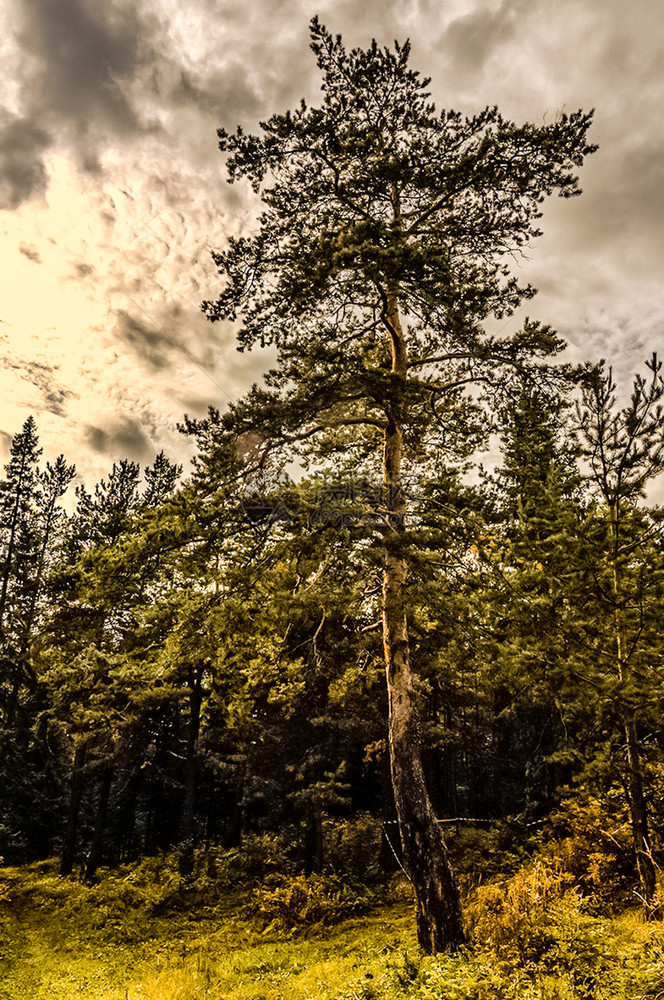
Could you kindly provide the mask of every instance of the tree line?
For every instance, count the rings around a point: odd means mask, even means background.
[[[190,871],[195,843],[238,846],[250,832],[290,829],[308,866],[325,866],[323,819],[372,813],[383,822],[388,841],[382,863],[390,870],[392,847],[401,855],[390,774],[380,606],[385,509],[356,468],[294,478],[266,456],[266,440],[248,455],[232,430],[232,415],[211,411],[206,420],[186,422],[200,444],[191,478],[162,454],[143,472],[129,460],[118,463],[91,493],[78,485],[74,511],[68,516],[59,503],[75,470],[62,459],[41,466],[35,422],[31,417],[15,437],[0,490],[2,598],[2,856],[11,864],[58,853],[63,875],[80,866],[91,880],[99,863],[116,864],[157,850],[179,848],[183,875]],[[631,402],[617,406],[610,373],[601,369],[580,391],[576,409],[560,396],[553,402],[530,385],[501,412],[502,464],[470,485],[464,457],[454,469],[446,456],[433,456],[424,475],[404,486],[411,509],[405,543],[409,560],[409,629],[417,672],[418,742],[435,818],[511,819],[524,826],[548,815],[575,784],[624,798],[632,826],[635,874],[647,905],[653,902],[662,813],[662,648],[660,620],[664,573],[661,509],[643,502],[643,486],[662,469],[661,363],[652,360],[648,379],[637,377]]]

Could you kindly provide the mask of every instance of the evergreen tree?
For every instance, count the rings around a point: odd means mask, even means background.
[[[489,675],[488,692],[492,715],[493,738],[503,757],[496,782],[513,782],[521,807],[539,815],[552,805],[563,778],[569,778],[570,722],[564,718],[561,694],[570,687],[567,663],[575,638],[570,606],[570,579],[574,577],[573,553],[583,515],[581,478],[576,465],[577,451],[571,432],[569,399],[544,395],[537,387],[527,383],[501,411],[502,464],[485,483],[488,501],[482,531],[475,548],[481,574],[478,604],[484,604],[483,619],[488,638],[481,642]]]
[[[565,197],[579,193],[575,170],[592,148],[585,140],[591,116],[578,112],[544,126],[511,124],[494,107],[468,119],[451,110],[436,114],[425,90],[428,82],[408,67],[409,45],[346,52],[339,36],[335,39],[314,19],[311,24],[312,46],[323,75],[323,101],[318,108],[300,107],[262,123],[263,136],[218,131],[230,181],[247,177],[265,204],[256,235],[229,240],[228,248],[213,255],[225,283],[216,301],[204,304],[210,320],[239,320],[239,345],[275,343],[280,357],[265,390],[256,390],[225,419],[239,433],[258,430],[269,443],[323,440],[322,454],[345,448],[381,470],[383,528],[377,532],[384,555],[382,612],[389,709],[389,740],[393,783],[405,864],[415,885],[419,942],[426,952],[457,946],[463,939],[458,890],[425,785],[408,625],[407,497],[404,488],[404,462],[417,462],[419,444],[438,403],[474,379],[497,389],[515,371],[531,370],[561,343],[547,329],[531,323],[509,341],[484,335],[482,323],[487,316],[507,314],[535,292],[509,275],[509,259],[539,233],[535,224],[544,197],[556,191]]]
[[[140,602],[142,574],[121,561],[120,540],[129,529],[139,502],[138,486],[140,473],[138,464],[124,460],[114,464],[107,479],[101,479],[91,495],[83,485],[76,488],[77,504],[66,543],[51,578],[51,603],[41,636],[39,656],[44,686],[49,690],[49,720],[54,729],[66,732],[71,756],[70,794],[61,857],[61,872],[68,875],[73,867],[83,795],[91,781],[98,786],[98,799],[92,842],[86,865],[87,878],[92,878],[99,861],[117,755],[119,732],[116,719],[127,705],[136,682],[132,665],[125,653],[128,644],[131,648],[136,621],[134,606]]]
[[[49,733],[38,723],[44,696],[34,658],[48,603],[48,576],[61,542],[66,516],[59,503],[75,472],[62,457],[40,469],[38,462],[40,454],[35,421],[30,417],[13,440],[6,478],[0,484],[0,551],[1,555],[0,612],[0,703],[3,727],[0,736],[2,746],[0,823],[3,855],[17,859],[47,850],[52,840],[52,828],[57,822],[57,797],[53,794],[61,778],[57,755],[49,740]]]
[[[585,564],[577,594],[584,639],[594,652],[594,665],[587,672],[591,683],[602,692],[602,709],[623,734],[624,783],[629,805],[637,868],[646,912],[651,914],[657,885],[644,784],[642,734],[647,727],[660,724],[662,707],[660,695],[663,662],[660,619],[664,582],[664,569],[661,556],[660,521],[643,510],[642,503],[648,483],[664,471],[664,380],[661,363],[655,354],[647,364],[649,377],[635,376],[630,402],[621,408],[616,403],[616,388],[611,371],[600,367],[585,390],[579,410],[580,444],[589,469],[588,482],[596,500],[589,508],[580,541]]]
[[[144,473],[146,485],[142,495],[142,503],[148,507],[154,507],[172,497],[179,479],[182,473],[182,465],[173,464],[166,456],[162,450],[156,457],[153,465],[145,469]]]
[[[24,633],[21,625],[32,598],[31,568],[38,546],[37,532],[34,517],[39,474],[38,463],[42,451],[38,444],[37,427],[33,417],[29,417],[12,442],[9,462],[5,468],[7,478],[0,483],[0,652],[2,659],[2,671],[0,675],[2,707],[6,722],[11,726],[18,707],[19,691],[24,683],[35,683],[29,667],[19,655]]]
[[[10,725],[19,706],[19,691],[24,684],[34,689],[36,678],[30,662],[30,646],[43,599],[48,569],[53,560],[65,516],[59,503],[75,474],[74,466],[68,466],[62,455],[41,470],[37,464],[42,451],[39,447],[35,421],[31,416],[13,440],[9,462],[6,468],[7,478],[0,483],[0,550],[2,554],[0,588],[0,648],[3,662],[2,685],[6,693],[2,700],[6,718]]]

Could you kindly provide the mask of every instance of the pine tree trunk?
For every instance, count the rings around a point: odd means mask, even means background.
[[[406,562],[388,554],[384,574],[384,638],[389,710],[389,738],[392,779],[405,867],[413,883],[416,899],[418,941],[424,952],[428,954],[459,946],[464,938],[458,887],[449,861],[445,844],[433,811],[426,787],[422,765],[413,679],[410,663],[406,617],[403,608],[403,595],[406,577]]]
[[[179,856],[179,873],[185,880],[192,876],[194,864],[196,787],[198,772],[198,744],[200,728],[200,717],[202,701],[202,667],[191,671],[189,679],[190,697],[190,714],[187,730],[187,743],[183,802],[180,833],[181,841]]]
[[[658,915],[653,905],[656,889],[656,873],[649,841],[648,818],[643,786],[640,755],[635,725],[631,722],[625,726],[627,763],[628,767],[628,795],[637,868],[646,916],[651,917]]]
[[[151,854],[154,850],[154,816],[155,812],[154,801],[154,788],[150,786],[146,795],[145,822],[143,838],[143,849],[146,854]]]
[[[83,770],[85,762],[86,753],[85,746],[77,745],[75,752],[73,764],[67,824],[62,847],[60,870],[60,875],[65,876],[70,875],[73,869],[75,858],[77,834],[84,783],[83,778]]]
[[[381,754],[380,763],[381,841],[379,857],[380,870],[390,875],[399,869],[400,861],[397,853],[398,841],[397,820],[391,773],[390,754]]]
[[[229,819],[224,836],[224,845],[226,849],[239,847],[242,845],[244,828],[244,810],[243,801],[245,785],[244,775],[238,779],[234,789],[233,803]]]
[[[105,767],[102,773],[99,789],[99,794],[91,845],[86,864],[84,877],[87,882],[92,881],[101,862],[103,841],[106,825],[106,819],[112,784],[113,775],[110,767]]]
[[[305,826],[304,835],[305,865],[308,873],[317,873],[322,870],[324,861],[324,847],[322,813],[321,808],[313,807],[306,813],[304,822]]]
[[[426,954],[458,947],[464,940],[464,935],[458,886],[448,858],[446,847],[427,792],[421,757],[418,716],[410,657],[406,593],[408,566],[402,548],[406,502],[401,480],[402,436],[407,359],[405,339],[401,328],[396,291],[389,288],[384,303],[384,316],[391,338],[393,388],[387,411],[383,466],[385,499],[390,525],[387,529],[383,585],[383,636],[388,696],[389,743],[392,780],[405,868],[413,884],[416,900],[418,943]]]

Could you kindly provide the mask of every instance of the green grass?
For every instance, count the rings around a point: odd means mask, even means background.
[[[387,954],[407,944],[414,948],[409,905],[402,903],[330,929],[314,928],[306,935],[262,928],[235,915],[241,900],[233,899],[213,910],[204,907],[201,916],[189,911],[148,919],[123,899],[112,879],[105,880],[120,898],[116,911],[100,900],[99,886],[89,889],[43,872],[13,870],[3,872],[9,904],[5,903],[2,930],[5,943],[0,998],[8,1000],[71,1000],[169,1000],[177,998],[228,998],[232,1000],[334,998],[356,979],[381,975]],[[136,927],[145,929],[140,939]]]
[[[646,924],[635,910],[613,918],[596,916],[578,895],[566,893],[541,906],[542,873],[513,881],[497,918],[510,932],[492,933],[488,904],[475,902],[475,941],[456,956],[420,957],[416,947],[410,902],[403,898],[331,926],[317,925],[287,930],[275,921],[266,927],[247,915],[248,889],[226,884],[222,877],[183,891],[167,858],[115,873],[105,873],[98,885],[89,888],[74,879],[60,879],[48,863],[0,871],[0,1000],[315,1000],[592,1000],[664,1000],[664,931],[659,923]],[[499,910],[495,893],[489,897],[491,909]]]

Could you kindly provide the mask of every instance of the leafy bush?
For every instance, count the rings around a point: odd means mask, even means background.
[[[541,854],[571,875],[578,886],[605,910],[616,910],[632,899],[635,885],[635,864],[629,820],[621,795],[619,799],[600,799],[590,796],[568,800],[550,819],[546,845]]]
[[[298,859],[294,839],[286,829],[279,835],[263,833],[247,836],[240,847],[224,850],[219,847],[196,851],[194,877],[199,884],[209,883],[219,888],[231,890],[249,887],[263,881],[271,875],[284,872],[291,873],[297,869]]]
[[[469,886],[475,886],[487,880],[510,875],[517,871],[532,855],[538,846],[535,838],[526,836],[519,828],[497,823],[493,825],[463,825],[454,832],[446,830],[445,834],[453,866],[463,883]]]
[[[508,880],[480,887],[472,894],[467,907],[467,918],[471,935],[477,942],[505,956],[515,955],[525,961],[537,961],[550,949],[556,940],[555,929],[557,915],[577,914],[581,906],[581,899],[572,877],[568,872],[539,862],[520,870]]]
[[[346,876],[349,880],[364,884],[379,880],[383,877],[379,864],[379,860],[382,828],[380,821],[370,814],[365,813],[351,820],[328,820],[324,823],[325,857],[326,868],[336,874]]]
[[[376,893],[364,885],[352,884],[334,874],[319,874],[301,875],[279,875],[270,877],[265,885],[255,889],[245,909],[247,914],[260,920],[263,924],[276,927],[291,928],[318,925],[331,925],[349,917],[364,914],[379,901]]]

